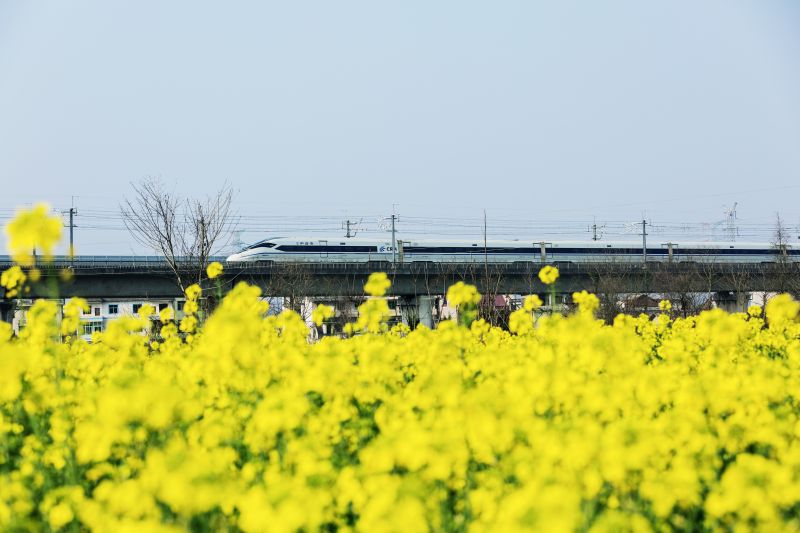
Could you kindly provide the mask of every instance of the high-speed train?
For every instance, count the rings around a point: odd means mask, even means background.
[[[596,241],[589,242],[567,241],[540,242],[531,240],[492,240],[487,242],[463,240],[430,240],[422,239],[398,240],[394,250],[390,240],[383,239],[299,236],[301,237],[274,237],[257,242],[228,257],[227,262],[252,262],[263,261],[286,262],[359,262],[376,261],[461,263],[486,261],[496,263],[525,261],[540,262],[641,262],[646,257],[646,261],[767,263],[786,258],[792,261],[800,261],[800,249],[785,247],[781,249],[769,243],[721,242],[700,242],[648,243],[645,254],[641,243]]]

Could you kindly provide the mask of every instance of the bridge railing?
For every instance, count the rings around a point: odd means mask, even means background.
[[[79,268],[152,267],[166,267],[168,262],[161,256],[142,256],[132,255],[128,256],[110,255],[83,255],[72,258],[65,256],[55,256],[48,263],[39,263],[39,267],[50,268],[63,268],[74,267]],[[9,255],[0,255],[0,268],[7,268],[14,263]],[[213,256],[208,260],[224,262],[225,256]],[[178,264],[189,262],[183,258],[177,258]]]
[[[361,274],[379,271],[390,273],[443,273],[466,270],[474,272],[486,268],[492,273],[518,275],[529,274],[534,277],[543,264],[537,261],[485,264],[479,261],[467,263],[433,262],[412,262],[392,264],[388,261],[348,262],[307,262],[287,263],[281,262],[225,263],[225,257],[215,256],[209,260],[223,262],[227,273],[241,273],[266,274],[292,268],[307,270],[318,275],[348,274]],[[700,270],[729,271],[757,273],[781,270],[798,271],[800,263],[792,262],[788,264],[766,263],[686,262],[674,262],[654,261],[646,263],[636,262],[607,262],[594,261],[580,263],[556,262],[562,276],[609,272],[613,271],[630,273],[666,270],[674,272],[691,272]],[[73,268],[77,271],[117,270],[122,271],[152,270],[169,271],[166,260],[160,256],[142,256],[138,255],[122,256],[85,255],[72,258],[57,255],[50,263],[39,265],[43,270]],[[0,270],[4,270],[13,264],[9,255],[0,255]]]

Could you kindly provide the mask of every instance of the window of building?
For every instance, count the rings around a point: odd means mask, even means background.
[[[138,313],[143,304],[140,303],[134,303],[132,307],[132,310],[134,314]]]
[[[109,304],[108,309],[108,313],[112,315],[114,315],[118,314],[119,310],[118,308],[118,304]]]
[[[186,301],[180,300],[176,302],[176,305],[177,311],[183,311],[185,302]]]
[[[98,321],[93,321],[91,322],[87,322],[82,325],[83,329],[83,335],[90,335],[95,332],[102,332],[102,322]]]
[[[101,311],[100,307],[94,307],[93,310],[93,315],[99,317],[101,313],[99,312]]]
[[[159,303],[158,306],[158,310],[161,311],[167,308],[169,304],[165,303]]]

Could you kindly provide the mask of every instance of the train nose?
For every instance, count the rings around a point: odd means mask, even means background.
[[[236,253],[231,255],[226,258],[226,262],[233,262],[242,261],[244,256],[240,253]]]

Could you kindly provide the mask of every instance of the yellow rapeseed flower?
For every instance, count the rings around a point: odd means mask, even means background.
[[[186,315],[190,315],[198,313],[199,307],[197,301],[193,299],[188,299],[190,300],[185,301],[183,307],[183,311]]]
[[[73,297],[67,301],[63,308],[61,326],[61,335],[70,335],[75,333],[80,323],[81,314],[89,311],[89,306],[87,301],[82,298]]]
[[[559,272],[557,268],[550,265],[546,265],[539,271],[538,276],[542,283],[548,285],[552,285],[557,280],[559,276]]]
[[[458,529],[481,531],[610,531],[715,530],[792,531],[800,503],[800,409],[794,400],[800,383],[800,328],[797,301],[778,296],[769,303],[768,321],[715,309],[687,318],[618,315],[612,325],[590,318],[598,300],[584,291],[572,295],[581,311],[535,318],[540,299],[530,296],[509,316],[509,331],[481,319],[441,321],[435,328],[388,325],[389,307],[386,298],[368,298],[345,329],[348,338],[330,336],[311,343],[306,319],[291,310],[269,315],[260,288],[239,283],[219,303],[202,325],[191,311],[179,323],[163,323],[159,335],[145,331],[154,309],[142,307],[142,318],[123,315],[87,341],[59,334],[57,304],[42,298],[31,305],[18,334],[0,322],[0,530],[175,531],[187,528],[228,531],[318,531],[324,529],[375,531]],[[476,288],[462,283],[448,290],[451,305],[474,313],[481,298]],[[84,303],[75,298],[66,303],[62,320],[71,330]],[[320,305],[311,316],[317,324],[334,310]]]
[[[373,333],[377,333],[388,329],[385,322],[390,313],[388,303],[385,299],[379,298],[370,298],[358,307],[359,317],[354,325],[355,331],[363,331]]]
[[[159,312],[159,318],[162,323],[171,322],[174,318],[174,311],[171,307],[167,306]]]
[[[22,269],[18,265],[14,265],[0,274],[0,286],[6,288],[6,297],[11,298],[17,295],[19,291],[23,286],[26,280],[26,276]]]
[[[193,301],[198,299],[202,293],[201,287],[197,284],[192,284],[185,289],[185,294],[188,300]]]
[[[531,312],[539,308],[543,305],[541,298],[537,295],[527,295],[523,301],[523,308],[527,311]]]
[[[794,321],[800,313],[800,303],[796,301],[788,294],[780,294],[768,300],[766,305],[765,312],[768,321],[772,324],[781,326]]]
[[[192,333],[195,331],[198,324],[198,321],[196,317],[192,315],[188,315],[181,319],[180,326],[180,331],[187,333]]]
[[[599,307],[600,302],[597,296],[586,291],[584,290],[572,294],[573,300],[578,306],[580,312],[588,314],[593,314]]]
[[[55,247],[61,237],[63,223],[59,217],[51,215],[49,206],[45,204],[38,204],[32,208],[19,211],[13,220],[6,226],[5,231],[8,238],[8,248],[13,260],[21,265],[30,266],[34,264],[33,251],[42,255],[47,261],[51,258]]]
[[[48,514],[48,519],[50,527],[54,530],[58,530],[73,520],[74,515],[68,504],[62,502],[52,507]]]
[[[386,274],[382,272],[377,272],[370,275],[367,282],[364,286],[364,289],[367,294],[377,297],[384,296],[391,285],[391,282]]]
[[[530,311],[523,307],[512,312],[509,316],[509,330],[513,333],[520,335],[523,335],[532,332],[534,327],[534,321]]]
[[[312,312],[312,320],[316,326],[321,326],[325,320],[334,317],[335,311],[333,307],[323,304],[318,304]]]
[[[475,286],[460,281],[449,287],[447,291],[446,298],[449,305],[456,307],[466,304],[471,305],[477,305],[480,301],[481,296]]]
[[[215,262],[210,263],[207,267],[206,272],[209,279],[213,279],[216,278],[223,273],[223,265],[219,262]]]
[[[670,300],[665,299],[660,301],[659,302],[658,306],[661,311],[667,312],[671,310],[672,309],[672,305]]]

